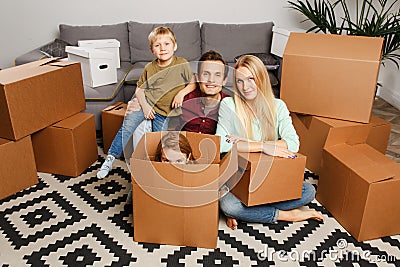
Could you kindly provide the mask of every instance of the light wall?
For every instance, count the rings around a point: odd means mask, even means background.
[[[303,18],[299,13],[287,8],[287,1],[267,0],[203,0],[199,1],[175,0],[166,1],[154,0],[149,1],[121,0],[72,0],[68,1],[52,0],[0,0],[0,68],[7,68],[13,66],[16,57],[53,40],[58,34],[58,25],[61,23],[75,25],[94,25],[119,23],[131,20],[141,22],[180,22],[198,20],[202,22],[229,23],[246,23],[272,21],[277,25],[288,29],[301,28],[306,29],[308,24],[299,24]],[[400,109],[400,88],[397,88],[400,82],[399,72],[390,66],[384,69],[381,75],[383,87],[380,93],[388,102],[393,103]],[[382,93],[383,89],[387,92]]]

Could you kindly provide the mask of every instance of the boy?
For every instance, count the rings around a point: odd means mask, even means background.
[[[112,167],[115,158],[120,156],[126,144],[135,130],[143,120],[148,119],[152,120],[153,131],[165,131],[168,127],[168,117],[171,117],[180,115],[180,109],[175,109],[182,105],[184,96],[192,91],[196,88],[193,78],[192,72],[188,63],[184,58],[174,56],[177,46],[175,35],[168,27],[161,26],[152,30],[148,37],[151,51],[156,59],[147,64],[137,84],[136,95],[142,110],[135,111],[125,117],[123,124],[114,139],[111,145],[106,159],[96,177],[103,178],[107,176]]]

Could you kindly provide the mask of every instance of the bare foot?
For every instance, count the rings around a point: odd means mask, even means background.
[[[312,219],[323,222],[323,217],[321,213],[320,213],[315,210],[309,210],[293,209],[291,210],[286,210],[288,211],[283,210],[279,210],[279,213],[278,220],[294,222],[302,221],[310,219]]]
[[[227,217],[227,221],[226,222],[227,226],[233,230],[235,230],[238,224],[236,220],[236,219],[229,217]]]

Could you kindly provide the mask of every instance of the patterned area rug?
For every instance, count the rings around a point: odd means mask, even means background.
[[[345,231],[341,226],[318,202],[314,201],[306,208],[313,208],[323,213],[325,218],[324,223],[310,221],[294,223],[280,222],[276,224],[259,224],[239,222],[238,229],[233,231],[225,225],[225,216],[220,215],[218,246],[215,250],[201,248],[139,243],[133,241],[132,206],[125,203],[130,181],[130,174],[124,161],[117,161],[116,166],[109,177],[101,180],[97,179],[96,173],[104,159],[104,155],[99,147],[99,160],[77,178],[39,173],[39,184],[0,201],[0,262],[2,266],[400,266],[400,235],[393,236],[365,242],[358,242]],[[306,170],[305,179],[317,187],[318,177]]]

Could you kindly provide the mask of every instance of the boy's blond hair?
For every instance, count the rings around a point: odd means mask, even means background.
[[[150,48],[151,49],[154,42],[157,36],[162,35],[166,35],[170,38],[174,45],[175,46],[177,45],[176,40],[175,34],[173,32],[169,27],[161,26],[154,28],[150,33],[148,37]]]

